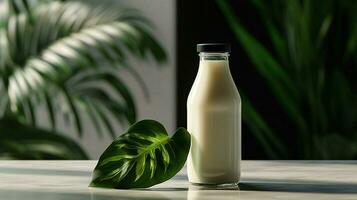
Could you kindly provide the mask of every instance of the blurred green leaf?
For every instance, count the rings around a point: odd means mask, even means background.
[[[144,94],[148,96],[145,84],[139,74],[131,67],[127,63],[128,58],[132,56],[141,59],[152,59],[160,63],[167,61],[167,55],[159,43],[149,30],[152,25],[138,10],[124,8],[104,3],[92,4],[81,1],[41,1],[17,0],[2,3],[10,7],[0,9],[1,20],[4,24],[0,30],[0,79],[4,84],[4,89],[8,98],[0,99],[0,103],[4,105],[6,111],[22,120],[36,123],[36,110],[44,103],[53,130],[57,129],[56,125],[57,115],[63,115],[67,121],[74,125],[79,135],[83,134],[82,120],[81,115],[85,113],[91,116],[91,120],[99,131],[102,123],[114,138],[115,134],[109,115],[115,116],[123,126],[136,122],[136,108],[133,96],[124,82],[116,74],[118,69],[127,70],[143,89]],[[112,93],[111,90],[115,92],[115,97],[102,96],[102,94]],[[99,85],[104,87],[95,87]]]
[[[261,18],[264,22],[264,24],[268,32],[277,55],[282,63],[286,65],[288,57],[288,53],[286,50],[287,46],[283,36],[279,31],[277,26],[274,24],[273,20],[269,15],[272,11],[271,12],[271,7],[266,4],[269,4],[270,2],[259,0],[255,0],[251,2],[256,6],[256,7],[258,11],[261,16]]]
[[[0,121],[0,158],[13,159],[75,159],[88,159],[88,157],[85,153],[80,146],[70,139],[60,134],[52,132],[47,131],[43,129],[37,128],[33,126],[23,124],[13,119],[9,118],[2,118]]]
[[[288,158],[288,150],[279,138],[277,138],[275,134],[264,120],[251,104],[247,98],[241,92],[242,99],[242,103],[244,106],[242,110],[243,121],[250,129],[254,135],[261,144],[268,155],[273,159]]]
[[[217,0],[217,2],[220,7],[237,38],[243,46],[259,73],[266,79],[267,83],[272,90],[278,100],[286,110],[291,118],[295,121],[298,125],[306,130],[306,123],[298,107],[297,101],[298,95],[297,91],[292,81],[287,73],[283,69],[279,64],[259,42],[254,39],[239,23],[232,10],[224,0]]]
[[[140,59],[152,59],[160,63],[165,62],[167,58],[165,51],[149,30],[154,25],[138,11],[134,9],[121,8],[119,4],[93,4],[81,1],[61,1],[41,0],[37,1],[23,0],[8,0],[0,2],[0,116],[10,116],[21,123],[7,122],[0,125],[9,129],[13,125],[17,133],[10,136],[8,131],[0,131],[4,139],[9,138],[0,147],[8,155],[18,158],[26,158],[26,152],[34,152],[28,155],[30,159],[69,159],[86,158],[78,146],[73,142],[56,134],[58,116],[62,115],[66,121],[75,126],[79,137],[83,135],[84,129],[81,115],[88,114],[100,137],[104,129],[114,138],[116,134],[112,125],[117,121],[124,126],[136,122],[136,108],[134,98],[126,84],[116,74],[118,69],[127,70],[143,89],[144,94],[148,97],[148,91],[140,75],[127,62],[128,58],[133,56]],[[53,133],[47,136],[44,131],[24,124],[37,124],[37,110],[44,105]],[[34,142],[26,137],[17,144],[13,138],[22,137],[24,133],[34,137]],[[25,132],[24,127],[28,127],[29,131]],[[73,156],[68,153],[74,152]],[[111,120],[113,115],[115,120]]]
[[[355,138],[357,127],[357,109],[356,58],[357,40],[356,29],[357,15],[356,11],[357,1],[343,1],[327,0],[322,4],[318,1],[302,0],[293,0],[289,1],[275,0],[268,1],[256,0],[251,2],[255,7],[260,15],[264,24],[275,54],[269,52],[269,48],[265,46],[253,37],[240,22],[227,0],[215,0],[227,21],[232,31],[250,59],[259,75],[263,77],[285,113],[289,116],[292,125],[291,130],[297,135],[291,135],[292,140],[297,140],[295,148],[301,159],[326,159],[347,158],[352,159],[357,157]],[[244,114],[243,119],[264,149],[273,158],[285,158],[282,153],[286,153],[286,149],[280,147],[276,134],[268,124],[249,101],[245,98],[243,109]],[[348,155],[343,149],[345,145],[348,150]],[[337,144],[332,143],[335,139]]]

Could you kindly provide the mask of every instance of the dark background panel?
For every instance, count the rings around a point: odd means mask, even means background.
[[[235,38],[224,18],[214,1],[194,0],[195,1],[179,0],[177,3],[177,28],[178,32],[177,43],[178,48],[177,63],[177,95],[178,99],[177,108],[177,116],[178,126],[186,126],[186,102],[188,94],[192,85],[198,69],[198,56],[196,52],[196,43],[225,42],[232,44],[232,51],[230,59],[230,66],[232,75],[239,90],[247,95],[257,109],[272,127],[274,127],[277,133],[285,133],[279,136],[289,145],[293,145],[296,143],[289,138],[295,131],[289,129],[289,124],[283,112],[277,104],[267,88],[263,79],[257,73],[244,52]],[[267,36],[257,13],[252,5],[247,1],[230,1],[232,7],[241,21],[245,26],[255,37],[264,42],[269,46]],[[259,145],[253,134],[243,124],[242,131],[242,137],[243,159],[267,159],[267,156]]]

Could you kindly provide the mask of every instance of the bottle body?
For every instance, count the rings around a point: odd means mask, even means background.
[[[217,184],[238,183],[240,176],[241,144],[241,100],[237,89],[230,73],[228,61],[228,56],[224,59],[209,59],[201,57],[200,64],[198,73],[188,98],[187,105],[187,127],[192,136],[191,147],[187,163],[188,175],[190,183],[205,184]]]

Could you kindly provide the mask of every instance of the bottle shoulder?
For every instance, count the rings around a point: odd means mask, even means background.
[[[228,92],[223,92],[221,91],[218,93],[210,91],[198,90],[191,90],[187,100],[187,105],[195,105],[193,106],[210,104],[212,105],[214,104],[218,104],[235,105],[240,105],[241,101],[241,98],[237,89],[235,88],[236,89]]]
[[[235,103],[240,102],[240,96],[238,90],[232,77],[229,68],[228,63],[224,62],[209,62],[207,63],[201,63],[196,77],[188,97],[188,102],[195,102],[195,104],[199,103],[212,102],[212,103],[217,102]]]
[[[197,98],[202,98],[223,99],[239,99],[240,101],[240,95],[238,90],[232,78],[230,81],[229,79],[221,82],[219,83],[210,82],[203,80],[198,80],[196,79],[189,93],[188,98],[188,99]]]

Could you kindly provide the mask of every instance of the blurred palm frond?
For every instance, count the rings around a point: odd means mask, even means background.
[[[136,10],[132,9],[122,9],[112,5],[101,4],[96,6],[80,1],[46,1],[8,0],[1,3],[0,20],[0,118],[10,116],[23,123],[36,126],[38,117],[37,112],[38,108],[45,105],[53,131],[57,128],[56,124],[58,116],[62,115],[67,122],[75,126],[78,134],[82,137],[83,129],[83,120],[81,114],[89,115],[100,136],[104,129],[114,138],[115,134],[111,115],[119,124],[126,125],[136,122],[136,108],[133,96],[128,87],[115,72],[119,69],[127,70],[140,84],[145,94],[148,92],[140,76],[133,67],[128,64],[128,59],[133,56],[140,59],[154,59],[159,65],[167,60],[165,52],[159,43],[150,32],[151,23]]]
[[[264,78],[272,93],[285,112],[292,125],[292,133],[296,132],[295,138],[297,142],[297,150],[303,159],[357,159],[357,86],[356,82],[357,64],[357,15],[355,11],[357,7],[357,1],[343,1],[327,0],[322,5],[320,1],[299,0],[285,1],[277,0],[267,1],[255,0],[251,2],[260,14],[270,40],[269,45],[259,42],[242,24],[227,0],[216,0],[217,4],[225,17],[231,29],[259,74]],[[277,148],[284,145],[277,139],[260,139],[277,137],[271,127],[267,127],[267,123],[262,123],[262,117],[251,118],[258,115],[256,111],[243,107],[243,118],[271,158],[288,158],[283,156],[284,152],[289,154],[288,148]],[[251,105],[247,97],[242,100],[245,105]],[[271,49],[267,48],[271,44]],[[273,153],[271,149],[276,149]]]

